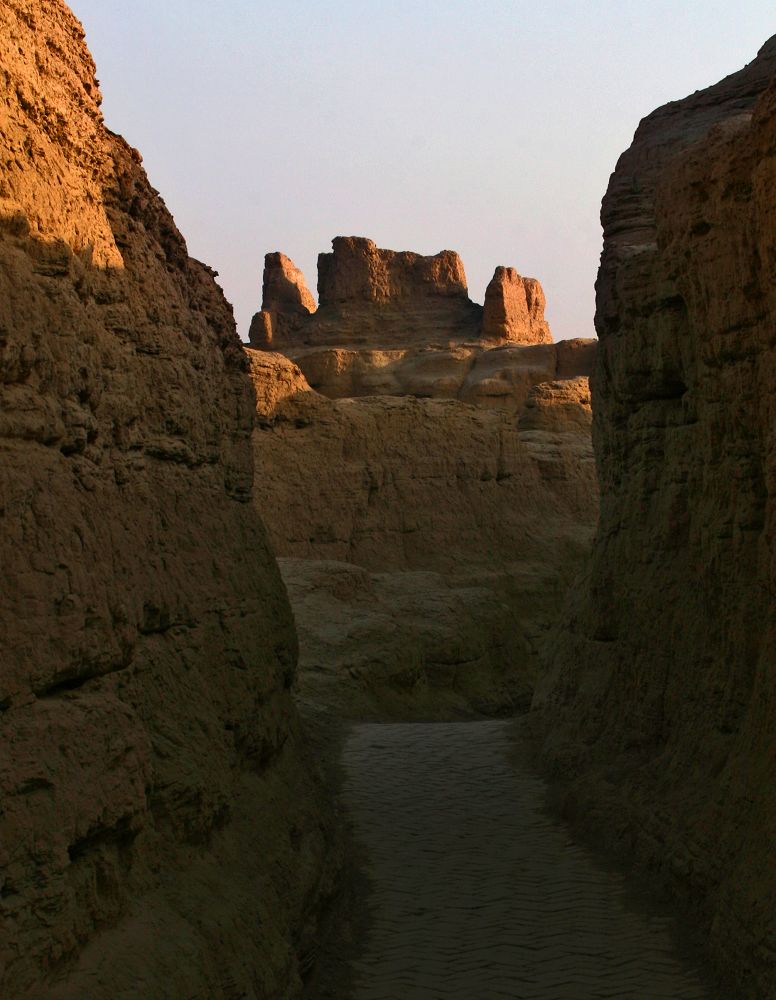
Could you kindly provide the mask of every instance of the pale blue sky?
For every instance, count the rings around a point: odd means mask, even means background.
[[[382,246],[428,253],[454,248],[463,257],[472,298],[480,301],[496,264],[511,265],[543,282],[555,339],[593,335],[594,287],[600,242],[599,205],[618,155],[627,147],[640,118],[661,104],[714,82],[748,62],[776,28],[774,0],[678,0],[527,3],[522,0],[337,0],[275,3],[254,0],[72,0],[97,63],[107,124],[141,150],[152,183],[160,189],[194,255],[216,268],[245,338],[251,314],[259,307],[263,253],[282,249],[303,269],[314,293],[317,255],[336,234],[369,236]]]

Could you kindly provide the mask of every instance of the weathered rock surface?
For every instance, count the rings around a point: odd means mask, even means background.
[[[487,586],[453,582],[440,573],[424,571],[373,573],[351,563],[322,560],[280,558],[279,565],[291,599],[300,639],[300,696],[314,705],[335,705],[340,716],[358,718],[447,718],[479,712],[490,714],[530,703],[531,686],[525,673],[513,668],[524,659],[523,641],[507,605]]]
[[[10,998],[296,997],[324,877],[325,815],[301,749],[291,692],[297,643],[286,595],[251,500],[253,400],[230,310],[207,268],[188,257],[184,241],[141,168],[139,155],[103,126],[94,69],[78,22],[60,0],[0,0],[3,99],[0,105],[0,393],[1,649],[0,656],[0,995]]]
[[[319,309],[304,318],[297,313],[275,314],[282,317],[271,341],[271,349],[280,350],[307,345],[368,345],[387,348],[419,343],[445,344],[478,337],[482,308],[469,300],[463,264],[457,254],[451,251],[443,251],[434,256],[380,249],[369,239],[358,237],[337,237],[332,241],[333,253],[318,255]],[[259,321],[254,320],[249,341],[254,347],[265,348]]]
[[[424,256],[411,252],[399,252],[378,248],[372,240],[361,237],[336,237],[332,242],[333,252],[318,255],[318,289],[321,307],[354,302],[379,303],[396,303],[421,299],[466,301],[468,297],[466,277],[462,261],[456,252],[445,250],[433,256]]]
[[[364,237],[335,237],[332,253],[318,255],[319,308],[315,310],[300,271],[282,254],[268,254],[265,263],[263,305],[251,324],[249,339],[253,348],[290,351],[308,347],[331,347],[388,351],[413,347],[443,349],[463,344],[550,343],[552,339],[544,314],[545,297],[537,279],[521,278],[513,268],[499,267],[488,288],[484,309],[469,299],[463,263],[456,252],[445,250],[433,256],[382,249]],[[268,287],[274,290],[281,275],[281,295],[268,294]]]
[[[265,255],[262,307],[260,312],[254,316],[249,334],[250,342],[258,347],[272,348],[275,341],[283,341],[303,318],[316,311],[316,303],[306,285],[303,274],[285,254],[275,252]]]
[[[319,557],[356,563],[376,571],[405,568],[444,570],[508,562],[518,547],[522,556],[554,547],[563,538],[588,538],[595,490],[591,443],[589,391],[586,378],[536,385],[524,414],[518,422],[504,412],[478,408],[456,400],[385,396],[330,400],[311,390],[297,367],[282,355],[248,350],[259,403],[259,428],[254,435],[258,472],[253,495],[266,523],[273,547],[280,555]],[[551,473],[529,456],[538,440],[558,467]],[[261,388],[268,382],[286,387],[270,398]],[[561,419],[554,414],[554,400],[565,411]],[[537,520],[544,521],[542,532],[529,529]],[[271,471],[283,469],[282,479]]]
[[[315,312],[316,308],[315,300],[307,288],[303,274],[288,257],[279,252],[265,255],[262,310],[305,316]]]
[[[298,367],[282,355],[248,350],[259,406],[259,427],[254,435],[257,476],[254,500],[269,530],[272,546],[283,557],[353,563],[375,573],[420,574],[408,579],[408,592],[416,594],[421,583],[429,587],[424,611],[435,601],[442,619],[451,625],[450,596],[462,588],[487,588],[501,620],[500,635],[511,629],[515,635],[508,659],[520,692],[506,690],[502,671],[493,669],[490,701],[506,708],[532,684],[535,646],[557,614],[562,595],[588,550],[596,514],[597,496],[590,438],[590,414],[587,378],[535,386],[536,402],[525,409],[526,427],[509,410],[475,406],[457,399],[380,396],[330,400],[311,390]],[[302,663],[309,663],[304,636],[316,633],[305,608],[294,606],[302,637]],[[416,638],[409,617],[404,636],[386,638],[386,648],[411,648]],[[483,634],[493,634],[492,615],[481,615],[486,603],[480,599],[470,608],[470,617],[481,616]],[[441,686],[430,676],[419,680],[423,700],[427,684]],[[483,703],[485,693],[481,683],[470,707]],[[552,401],[557,398],[564,417],[555,416]],[[404,686],[407,701],[415,694]],[[284,387],[268,393],[266,385]]]
[[[597,352],[598,341],[593,339],[575,338],[570,340],[558,342],[555,346],[556,366],[556,378],[565,379],[583,376],[589,378],[592,373]]]
[[[514,268],[501,266],[496,268],[494,276],[486,289],[483,312],[481,336],[486,341],[533,344],[552,342],[552,336],[544,314],[546,302],[541,284],[534,278],[522,278]]]
[[[412,348],[391,350],[338,348],[334,347],[287,349],[284,353],[298,365],[312,388],[329,398],[339,398],[378,395],[416,396],[422,398],[451,398],[476,405],[518,413],[522,409],[532,387],[540,382],[589,375],[597,344],[596,340],[574,340],[556,344],[506,345],[489,349],[479,345],[463,344],[442,349]]]
[[[776,277],[776,43],[773,37],[747,68],[706,90],[660,109],[642,123],[613,175],[603,206],[605,245],[599,279],[597,318],[600,347],[593,383],[595,444],[602,489],[601,520],[588,579],[546,654],[549,676],[535,703],[546,716],[546,753],[564,774],[576,774],[572,800],[579,817],[635,851],[697,910],[697,922],[710,930],[713,958],[733,979],[730,996],[762,998],[776,996],[776,799],[773,786],[776,718]]]

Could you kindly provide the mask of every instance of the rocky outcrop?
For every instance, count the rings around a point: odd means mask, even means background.
[[[278,251],[265,256],[262,306],[261,311],[254,316],[249,333],[250,342],[256,346],[271,349],[275,341],[284,341],[303,318],[315,312],[316,304],[306,285],[304,276],[288,257]]]
[[[453,399],[380,396],[330,401],[310,389],[298,368],[282,355],[248,350],[259,402],[259,427],[255,434],[257,473],[254,496],[278,555],[350,561],[375,571],[410,568],[446,571],[464,567],[505,564],[519,549],[521,558],[542,554],[567,540],[572,548],[589,538],[595,493],[590,434],[590,401],[586,378],[535,385],[519,421],[502,411],[476,407]],[[528,454],[538,444],[556,468],[543,470]],[[261,387],[268,382],[288,387],[270,400]],[[542,531],[531,530],[536,521],[542,522]]]
[[[252,322],[249,339],[253,348],[280,350],[287,354],[305,348],[346,347],[355,350],[366,349],[397,350],[412,348],[441,349],[464,344],[549,343],[553,340],[544,316],[545,298],[539,281],[520,277],[514,269],[499,267],[487,291],[485,309],[470,300],[463,264],[457,253],[447,250],[432,256],[381,249],[371,240],[360,237],[335,237],[332,252],[318,257],[319,308],[315,310],[300,271],[282,254],[267,254],[264,276],[264,297],[262,308]],[[278,274],[282,273],[282,295],[267,296],[268,286],[274,289]]]
[[[315,300],[307,288],[303,274],[285,254],[277,252],[265,255],[265,260],[262,309],[276,313],[305,316],[315,312],[316,308]]]
[[[597,509],[587,378],[545,383],[546,371],[538,365],[519,421],[514,410],[475,405],[453,398],[385,395],[331,400],[311,390],[299,368],[282,355],[248,350],[257,392],[260,424],[253,438],[258,471],[254,498],[278,554],[290,558],[294,580],[300,572],[293,560],[322,560],[335,566],[347,562],[384,576],[362,599],[385,624],[384,646],[397,652],[388,666],[376,668],[383,689],[394,682],[408,712],[436,697],[439,708],[497,706],[503,709],[524,702],[533,682],[536,645],[555,617],[565,589],[588,550]],[[436,606],[439,628],[446,621],[447,644],[460,650],[455,686],[444,697],[440,690],[453,674],[438,666],[442,661],[430,653],[411,687],[402,681],[400,650],[425,649],[417,634],[418,608],[433,621]],[[303,667],[321,656],[306,647],[327,616],[306,597],[297,605],[295,595],[307,592],[288,584],[301,634]],[[416,611],[386,619],[381,594],[400,590],[399,577],[405,573]],[[330,668],[344,658],[352,664],[362,638],[366,658],[373,643],[355,629],[349,633],[351,648],[331,655]],[[478,620],[482,636],[500,636],[488,660],[475,642]],[[477,592],[463,617],[457,611],[460,591]],[[467,679],[464,661],[479,664]],[[266,385],[283,386],[282,391],[267,393]],[[428,588],[424,601],[417,596],[421,586]]]
[[[477,337],[482,309],[469,299],[463,265],[457,254],[451,251],[443,251],[434,256],[380,249],[369,239],[357,237],[337,237],[332,241],[333,253],[318,255],[319,308],[311,315],[301,316],[296,312],[281,312],[271,342],[272,349],[285,351],[306,345],[334,345],[398,347],[437,342],[441,345]],[[250,341],[253,347],[266,348],[261,319],[257,317],[251,327]]]
[[[360,237],[336,237],[332,242],[332,253],[318,255],[318,290],[321,307],[349,303],[364,302],[381,304],[411,302],[419,300],[441,300],[464,301],[468,299],[466,278],[462,261],[456,252],[445,250],[433,256],[424,256],[411,252],[399,252],[378,248],[372,240]]]
[[[548,677],[536,699],[537,719],[544,713],[547,758],[575,781],[568,802],[577,817],[635,852],[696,910],[696,922],[710,931],[713,958],[732,980],[729,996],[761,998],[776,995],[776,840],[776,803],[772,781],[776,724],[776,405],[776,253],[776,37],[747,68],[714,86],[658,110],[640,125],[631,147],[620,159],[603,203],[605,245],[597,289],[600,348],[593,380],[595,446],[602,490],[601,518],[588,579],[546,652]]]
[[[296,643],[290,609],[260,522],[251,504],[253,399],[232,315],[208,268],[189,258],[184,241],[140,166],[140,156],[103,125],[98,87],[80,24],[60,0],[0,0],[0,47],[3,69],[0,135],[4,155],[0,170],[0,505],[1,537],[0,774],[0,992],[4,997],[103,998],[210,996],[297,997],[325,877],[326,817],[302,750],[290,690],[295,673]]]
[[[281,562],[300,636],[301,694],[353,717],[386,715],[451,717],[464,712],[499,712],[527,706],[534,686],[537,644],[557,614],[562,595],[589,548],[597,498],[591,448],[588,373],[596,341],[553,345],[543,318],[544,298],[538,283],[501,268],[502,313],[498,329],[491,288],[489,339],[481,338],[482,310],[469,301],[461,259],[449,251],[430,257],[380,250],[369,239],[337,238],[333,253],[319,257],[320,307],[314,315],[287,314],[282,353],[247,350],[257,397],[256,464],[261,471],[254,496]]]
[[[521,277],[513,267],[497,267],[493,278],[486,289],[482,321],[481,336],[483,340],[499,343],[517,343],[532,344],[553,342],[549,327],[544,317],[546,301],[541,284],[535,279]]]

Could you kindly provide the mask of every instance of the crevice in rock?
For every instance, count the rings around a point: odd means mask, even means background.
[[[132,817],[126,816],[118,819],[113,825],[106,827],[96,827],[92,829],[85,835],[68,846],[68,856],[71,864],[76,864],[83,861],[95,852],[107,847],[122,852],[131,847],[139,832],[132,824]]]

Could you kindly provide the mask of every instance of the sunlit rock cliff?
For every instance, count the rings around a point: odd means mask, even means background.
[[[99,108],[100,96],[82,28],[61,0],[0,0],[0,146],[0,563],[0,996],[14,998],[296,997],[310,950],[326,845],[324,813],[300,747],[290,692],[295,670],[296,642],[289,605],[251,499],[253,398],[232,315],[208,268],[188,257],[184,241],[141,167],[139,154],[105,128]]]
[[[514,268],[498,267],[486,292],[484,309],[469,298],[463,262],[457,253],[446,249],[433,256],[378,248],[370,238],[339,236],[332,241],[332,252],[318,255],[318,306],[317,310],[301,273],[285,255],[275,252],[265,257],[262,308],[251,324],[250,341],[254,348],[287,351],[328,346],[390,350],[451,346],[455,344],[487,342],[488,346],[507,343],[549,343],[553,339],[544,316],[545,298],[539,281],[521,277]]]
[[[776,756],[776,178],[776,43],[773,37],[748,67],[708,89],[661,108],[640,124],[631,147],[620,159],[603,203],[604,251],[597,287],[598,359],[593,378],[594,438],[602,494],[600,524],[588,577],[545,655],[548,677],[535,702],[545,715],[546,753],[564,775],[576,774],[569,810],[613,841],[636,851],[655,874],[670,884],[696,912],[696,924],[710,931],[714,958],[733,980],[733,996],[764,998],[776,995],[776,800],[773,779]]]

